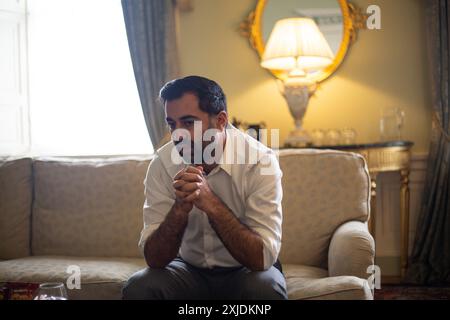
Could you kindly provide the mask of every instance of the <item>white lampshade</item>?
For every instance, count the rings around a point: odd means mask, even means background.
[[[334,55],[327,41],[315,22],[310,18],[300,17],[302,18],[288,18],[277,21],[272,31],[264,51],[261,64],[262,67],[273,70],[284,70],[288,71],[297,70],[308,72],[319,70],[324,68],[331,64],[334,58]]]

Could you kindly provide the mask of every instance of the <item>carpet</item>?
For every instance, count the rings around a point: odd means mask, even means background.
[[[375,290],[375,300],[450,300],[450,287],[434,287],[416,286],[394,285],[385,285],[380,288]]]

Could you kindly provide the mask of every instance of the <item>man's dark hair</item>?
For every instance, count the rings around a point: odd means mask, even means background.
[[[199,101],[199,106],[201,110],[211,115],[216,115],[222,111],[227,111],[226,101],[226,97],[222,89],[215,81],[199,76],[189,76],[187,77],[181,78],[170,81],[163,86],[159,94],[159,98],[163,104],[168,101],[174,100],[182,97],[186,93],[192,93],[198,97]]]

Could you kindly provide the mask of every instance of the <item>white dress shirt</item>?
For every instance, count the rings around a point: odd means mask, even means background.
[[[224,153],[219,164],[205,177],[212,190],[241,222],[260,235],[263,241],[264,269],[270,268],[275,262],[280,251],[281,241],[282,207],[281,209],[282,191],[281,179],[282,175],[275,152],[253,138],[228,124]],[[154,158],[149,166],[144,184],[146,197],[143,210],[144,227],[142,231],[139,246],[142,252],[147,239],[161,224],[175,202],[175,193],[172,185],[174,175],[187,165],[177,153],[172,150],[176,147],[170,142],[157,150]],[[194,206],[189,215],[187,227],[184,233],[179,253],[182,259],[195,266],[204,268],[241,266],[239,262],[234,259],[211,226],[205,213]],[[173,161],[175,153],[180,161]]]

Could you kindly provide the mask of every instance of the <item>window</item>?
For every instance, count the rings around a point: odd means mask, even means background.
[[[123,154],[148,154],[154,152],[146,127],[135,82],[128,45],[120,0],[28,0],[28,50],[29,72],[29,99],[32,155],[100,155]]]

